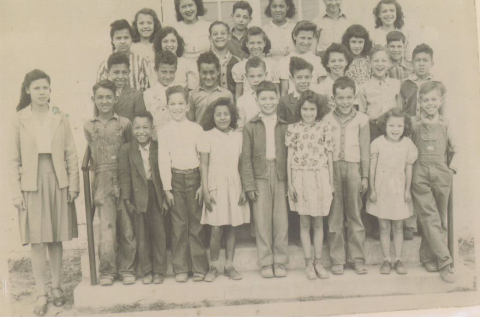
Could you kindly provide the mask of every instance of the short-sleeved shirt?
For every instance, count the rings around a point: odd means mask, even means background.
[[[130,70],[129,76],[126,84],[135,89],[143,92],[150,87],[150,83],[151,67],[147,60],[143,56],[136,53],[132,51],[129,56]],[[107,63],[108,59],[107,57],[100,65],[97,74],[97,82],[108,78],[108,67]]]
[[[322,168],[328,167],[328,152],[333,152],[333,142],[330,123],[326,122],[315,122],[312,124],[306,124],[302,122],[292,124],[288,125],[285,140],[286,146],[294,151],[293,156],[292,165],[291,167],[295,169],[312,170],[318,170]]]
[[[171,118],[167,103],[166,91],[170,86],[164,86],[157,81],[154,86],[148,89],[144,92],[144,100],[146,109],[152,114],[154,120],[153,124],[154,132],[152,136],[155,141],[156,139],[156,134],[163,126],[169,122]]]
[[[257,104],[256,97],[256,92],[252,90],[239,97],[237,103],[237,108],[239,113],[238,126],[238,131],[242,131],[246,123],[257,114],[260,112],[259,108]]]
[[[381,115],[389,110],[398,106],[397,99],[400,93],[400,88],[401,84],[399,80],[387,77],[382,80],[373,77],[359,88],[359,94],[358,98],[359,102],[359,110],[369,116],[370,120],[377,120]]]
[[[175,74],[175,78],[172,85],[179,85],[187,88],[193,90],[198,89],[199,85],[199,74],[196,62],[192,59],[188,59],[184,57],[177,57],[177,69]]]
[[[263,31],[265,32],[271,43],[271,49],[268,56],[273,58],[277,60],[285,56],[294,51],[295,47],[292,37],[292,32],[295,27],[295,23],[288,19],[287,18],[287,22],[281,26],[278,26],[272,21],[262,27]]]
[[[252,90],[246,77],[246,68],[247,58],[235,64],[232,70],[232,75],[235,83],[243,83],[243,92],[244,94],[248,92],[253,91]],[[270,81],[276,84],[280,83],[280,77],[278,67],[278,63],[274,60],[267,57],[262,59],[265,63],[267,75],[266,80]]]
[[[190,92],[189,97],[189,105],[190,107],[186,117],[191,121],[195,122],[203,126],[205,124],[204,117],[209,105],[214,101],[220,98],[229,98],[233,105],[233,95],[229,90],[219,86],[210,91],[207,91],[201,87],[198,89]]]
[[[350,65],[348,69],[345,73],[345,76],[352,78],[355,82],[357,86],[357,87],[368,81],[371,77],[371,69],[369,57],[360,57],[362,58],[355,59]]]
[[[348,20],[346,15],[340,12],[339,16],[336,19],[327,14],[321,17],[317,17],[311,21],[317,25],[317,30],[320,31],[320,37],[317,46],[317,51],[323,52],[333,43],[341,43],[342,37],[346,30],[352,23]]]
[[[183,21],[177,22],[173,26],[184,40],[185,44],[183,57],[196,60],[199,56],[202,53],[210,50],[209,30],[210,24],[208,21],[202,20],[200,16],[198,20],[195,24],[187,24]]]

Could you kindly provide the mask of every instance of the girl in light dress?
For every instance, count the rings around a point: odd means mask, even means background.
[[[36,69],[26,74],[21,90],[21,95],[13,125],[11,137],[13,141],[9,161],[10,187],[13,204],[18,211],[21,241],[22,245],[31,244],[31,259],[37,297],[34,313],[40,317],[47,313],[48,298],[45,273],[46,267],[46,253],[48,249],[52,279],[51,284],[52,305],[59,307],[65,305],[66,299],[60,285],[63,250],[62,243],[78,237],[77,221],[74,200],[79,196],[79,179],[78,160],[72,132],[67,116],[56,107],[50,105],[51,82],[49,76],[41,70]]]
[[[154,67],[155,61],[155,53],[153,49],[153,42],[155,35],[161,28],[161,24],[155,11],[151,9],[147,8],[143,8],[136,13],[134,21],[132,23],[133,36],[132,37],[133,44],[131,46],[131,51],[143,56],[147,61],[151,67]]]
[[[289,125],[286,134],[285,140],[288,151],[287,171],[288,177],[288,196],[291,210],[300,213],[300,236],[306,263],[306,271],[307,279],[328,278],[328,274],[321,263],[321,258],[323,242],[323,217],[328,216],[333,196],[333,142],[330,124],[320,121],[328,112],[328,108],[324,107],[321,99],[311,91],[306,91],[300,98],[298,102],[298,111],[302,121]],[[314,235],[314,259],[312,259],[310,231],[313,225]]]
[[[384,261],[380,269],[381,274],[389,274],[392,268],[392,261],[390,255],[390,234],[393,230],[393,240],[395,255],[393,267],[399,275],[408,273],[401,260],[403,244],[403,221],[413,215],[413,208],[411,194],[412,166],[418,155],[417,149],[411,140],[406,136],[411,134],[412,126],[410,117],[398,108],[393,108],[381,116],[378,123],[385,134],[377,138],[371,143],[370,154],[369,198],[366,205],[367,213],[379,218],[380,230],[380,241],[384,257]]]
[[[176,30],[175,28],[167,26],[161,29],[156,35],[153,44],[153,48],[155,53],[162,51],[170,51],[177,56],[177,70],[175,74],[175,78],[172,85],[179,85],[186,88],[190,91],[199,88],[199,75],[197,66],[195,60],[184,58],[185,47],[185,43],[183,39]]]
[[[296,24],[290,20],[295,16],[296,10],[293,0],[269,0],[268,4],[265,10],[265,15],[271,19],[270,23],[266,24],[262,28],[265,32],[272,43],[272,48],[269,53],[268,56],[273,58],[278,61],[283,57],[286,56],[295,49],[295,47],[291,37],[291,34]]]
[[[207,224],[211,226],[210,252],[210,269],[205,278],[205,282],[213,282],[218,275],[219,264],[218,262],[222,236],[224,231],[226,236],[226,260],[224,274],[231,279],[238,280],[242,278],[233,265],[235,246],[235,227],[250,222],[250,212],[242,186],[239,171],[239,161],[242,148],[242,134],[236,131],[238,114],[236,108],[229,98],[219,98],[211,104],[207,110],[204,139],[199,146],[204,207],[202,213],[201,224]]]
[[[372,43],[370,39],[368,31],[362,25],[356,24],[349,27],[344,34],[342,39],[342,43],[350,52],[353,58],[353,60],[345,74],[347,76],[353,79],[358,86],[369,80],[371,75],[371,69],[368,54],[372,47]]]
[[[201,53],[210,50],[209,30],[210,24],[208,21],[198,18],[205,15],[206,11],[204,7],[203,0],[174,0],[177,23],[173,25],[185,42],[185,48],[184,57],[195,60],[196,61]]]
[[[266,80],[273,82],[279,86],[280,80],[279,78],[278,63],[270,57],[265,56],[269,54],[271,47],[271,43],[266,33],[261,28],[253,26],[248,29],[242,44],[241,48],[245,53],[250,54],[248,58],[257,57],[263,60],[266,65]],[[246,64],[248,59],[244,59],[236,64],[232,69],[232,76],[236,84],[236,100],[244,94],[253,92],[246,78]]]

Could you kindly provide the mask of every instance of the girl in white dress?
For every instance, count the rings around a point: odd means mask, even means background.
[[[288,195],[291,210],[300,213],[300,235],[306,263],[306,271],[307,279],[328,278],[328,274],[321,263],[321,258],[323,242],[323,217],[328,216],[333,196],[333,142],[330,124],[320,121],[330,109],[323,106],[323,102],[318,95],[311,91],[307,91],[299,98],[297,111],[302,120],[288,126],[285,138],[286,145],[288,149],[287,169],[288,181]],[[313,225],[314,235],[314,260],[312,259],[310,231]]]
[[[197,89],[199,86],[199,75],[196,62],[192,59],[188,59],[183,56],[185,51],[185,43],[183,39],[176,30],[175,28],[167,26],[161,29],[156,35],[153,44],[153,48],[155,53],[162,51],[170,51],[177,56],[177,70],[175,74],[175,78],[172,85],[179,85],[188,89],[189,91]]]
[[[203,0],[174,0],[177,23],[173,25],[185,41],[185,52],[184,57],[195,60],[196,61],[201,53],[210,50],[209,30],[210,24],[208,21],[198,18],[205,15],[206,11],[204,7]]]
[[[207,111],[205,128],[207,131],[204,136],[204,140],[200,143],[199,147],[201,166],[202,186],[205,203],[200,224],[207,224],[211,226],[210,252],[210,269],[205,278],[205,282],[213,282],[218,274],[218,262],[223,230],[226,234],[226,260],[224,274],[231,279],[237,280],[242,278],[233,266],[235,247],[235,227],[250,222],[250,213],[246,199],[245,193],[242,188],[239,171],[239,161],[242,148],[242,134],[236,131],[237,120],[238,116],[236,108],[229,98],[219,98],[210,105]]]
[[[393,108],[380,117],[378,124],[385,133],[371,143],[370,155],[369,198],[367,202],[367,213],[378,217],[380,228],[380,241],[384,257],[384,261],[380,269],[381,274],[389,274],[392,268],[392,263],[390,255],[390,233],[393,228],[393,241],[395,253],[394,267],[398,274],[406,274],[407,272],[401,260],[403,244],[403,221],[413,215],[413,208],[411,194],[412,166],[418,155],[417,149],[411,140],[406,136],[411,134],[411,118],[398,108]]]

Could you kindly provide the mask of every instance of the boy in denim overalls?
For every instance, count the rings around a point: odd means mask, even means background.
[[[412,188],[413,201],[417,215],[423,230],[422,242],[420,248],[420,260],[428,272],[436,272],[440,270],[441,277],[444,281],[452,283],[456,280],[450,265],[453,262],[446,242],[446,222],[449,197],[452,184],[452,176],[457,171],[455,165],[456,144],[452,134],[452,130],[448,122],[439,114],[439,110],[444,104],[445,86],[440,82],[431,81],[421,85],[419,92],[420,115],[412,119],[413,130],[412,139],[418,149],[419,155],[413,167]],[[447,167],[447,151],[452,157],[451,163]]]

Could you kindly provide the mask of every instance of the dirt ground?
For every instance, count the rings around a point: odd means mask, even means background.
[[[29,258],[23,258],[19,260],[9,260],[9,277],[11,282],[9,287],[10,303],[12,308],[12,312],[16,315],[32,315],[34,304],[36,300],[35,283]],[[80,259],[83,250],[65,250],[64,254],[62,274],[62,285],[67,301],[63,307],[58,308],[49,303],[48,310],[48,315],[61,316],[76,316],[88,314],[88,311],[79,312],[74,306],[73,295],[73,291],[77,284],[79,284],[82,278]],[[180,308],[188,308],[204,306],[211,306],[216,304],[206,302],[201,304],[170,305],[166,304],[157,304],[146,307],[141,307],[138,305],[132,305],[115,307],[107,311],[96,311],[96,313],[108,313],[129,312],[151,310],[149,311]],[[465,239],[459,238],[459,261],[470,268],[475,269],[475,260],[474,243],[473,239]],[[231,305],[256,304],[252,302],[238,302],[222,303],[222,305]],[[47,265],[47,281],[51,280],[49,265]],[[51,286],[49,283],[47,286],[50,294]]]

